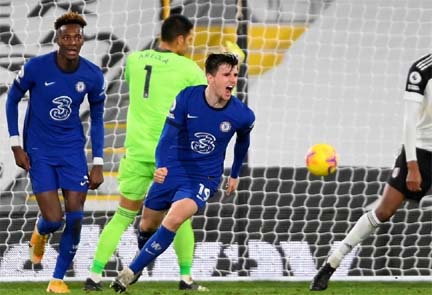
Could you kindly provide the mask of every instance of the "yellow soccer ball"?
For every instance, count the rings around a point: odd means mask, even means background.
[[[316,144],[311,147],[308,151],[305,159],[307,168],[310,173],[317,176],[326,176],[335,172],[337,168],[338,162],[338,155],[335,149],[331,145],[323,143],[319,143],[321,144]]]

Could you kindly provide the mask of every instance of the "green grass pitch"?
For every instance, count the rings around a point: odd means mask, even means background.
[[[201,293],[211,295],[299,295],[307,294],[312,295],[401,295],[432,295],[432,282],[330,282],[330,286],[326,291],[318,292],[312,292],[308,290],[308,282],[265,282],[261,281],[239,282],[213,282],[200,282],[205,286],[209,288],[210,292]],[[176,282],[141,282],[129,287],[126,295],[177,295],[190,294],[193,292],[187,291],[178,291]],[[31,283],[27,282],[0,282],[0,294],[15,295],[30,295],[47,294],[45,290],[48,283],[44,282]],[[76,294],[89,294],[82,290],[83,282],[67,282],[71,290],[71,295]],[[114,291],[108,288],[109,282],[104,282],[104,290],[101,292],[90,292],[95,295],[116,294]]]

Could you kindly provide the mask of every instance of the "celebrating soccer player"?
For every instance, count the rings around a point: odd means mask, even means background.
[[[229,142],[235,133],[237,134],[234,150],[234,159],[226,189],[228,195],[237,189],[239,181],[239,174],[242,163],[248,149],[250,140],[250,134],[255,118],[254,113],[236,97],[232,95],[232,91],[236,85],[238,76],[238,61],[236,56],[232,54],[210,54],[206,61],[205,67],[208,86],[204,85],[189,87],[180,92],[171,108],[165,123],[156,151],[156,170],[154,174],[154,182],[151,186],[145,201],[141,224],[141,228],[147,232],[155,232],[146,242],[139,254],[130,265],[122,270],[111,286],[116,292],[123,293],[139,272],[167,249],[172,242],[180,225],[194,215],[199,209],[204,207],[207,201],[217,191],[221,178],[226,150]]]
[[[382,223],[390,219],[401,205],[405,199],[419,201],[424,197],[431,186],[432,178],[432,97],[430,85],[432,78],[432,54],[428,54],[415,62],[410,68],[406,84],[404,99],[403,145],[400,153],[395,162],[392,173],[388,180],[379,204],[375,209],[363,215],[358,221],[338,247],[327,259],[311,282],[310,291],[320,291],[326,289],[330,278],[345,256],[358,244],[369,236]]]
[[[63,212],[57,189],[61,188],[64,199],[65,225],[60,241],[59,252],[53,276],[47,288],[47,292],[60,293],[69,293],[68,286],[64,283],[63,278],[75,255],[80,239],[81,226],[83,217],[83,207],[88,189],[96,189],[103,181],[103,149],[104,139],[103,116],[105,95],[103,75],[99,67],[79,55],[84,39],[83,29],[87,22],[78,13],[70,12],[58,18],[54,24],[59,50],[30,59],[19,72],[9,91],[6,104],[6,112],[11,146],[17,165],[29,172],[33,191],[36,197],[41,214],[37,221],[29,244],[31,261],[36,264],[41,262],[48,236],[63,226]],[[87,94],[90,106],[92,151],[93,155],[93,166],[89,176],[84,147],[86,141],[78,109]],[[28,90],[30,94],[23,132],[23,148],[20,144],[18,125],[18,103]]]
[[[102,290],[101,281],[103,271],[108,261],[113,254],[119,242],[122,235],[130,224],[134,221],[153,177],[155,166],[155,149],[160,136],[167,113],[177,94],[186,87],[206,83],[205,75],[195,62],[183,56],[191,44],[193,24],[185,17],[181,15],[172,15],[163,22],[161,29],[161,38],[158,48],[135,52],[129,55],[126,63],[125,78],[129,87],[129,105],[127,119],[127,128],[125,145],[126,149],[126,155],[121,161],[119,171],[119,188],[121,195],[119,207],[113,217],[102,231],[91,268],[90,277],[85,281],[84,289],[88,291],[97,290]],[[195,243],[191,220],[186,220],[180,228],[174,243],[180,269],[181,278],[179,288],[190,290],[207,290],[192,280],[191,273]],[[138,235],[138,245],[140,249],[154,232],[154,229],[140,228]]]

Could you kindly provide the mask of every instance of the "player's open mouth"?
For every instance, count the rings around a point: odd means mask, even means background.
[[[226,90],[230,92],[228,93],[231,93],[234,87],[235,86],[228,86],[227,85]]]
[[[76,55],[78,51],[75,49],[68,49],[66,50],[67,54],[72,55]]]

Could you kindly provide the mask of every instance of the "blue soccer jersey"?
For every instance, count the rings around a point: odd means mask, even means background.
[[[10,136],[15,136],[19,134],[18,127],[18,103],[26,91],[30,91],[30,97],[24,124],[23,136],[24,148],[27,152],[37,151],[49,155],[66,155],[79,151],[83,151],[85,143],[85,137],[79,113],[80,106],[86,95],[90,104],[91,118],[91,137],[93,157],[103,157],[103,107],[105,96],[103,75],[98,66],[80,56],[78,68],[73,72],[63,72],[56,63],[56,51],[30,59],[23,67],[14,81],[9,93],[6,110],[9,132]]]
[[[186,87],[177,97],[169,113],[156,153],[156,161],[157,167],[168,167],[169,175],[219,178],[223,172],[223,165],[228,144],[233,135],[237,132],[237,141],[241,138],[246,138],[246,144],[242,151],[234,154],[235,157],[231,177],[237,177],[238,173],[249,143],[249,134],[253,126],[255,118],[254,112],[233,95],[226,105],[221,109],[210,107],[205,98],[205,85]],[[166,132],[174,126],[178,131],[173,141],[168,141],[169,136],[165,136]]]

